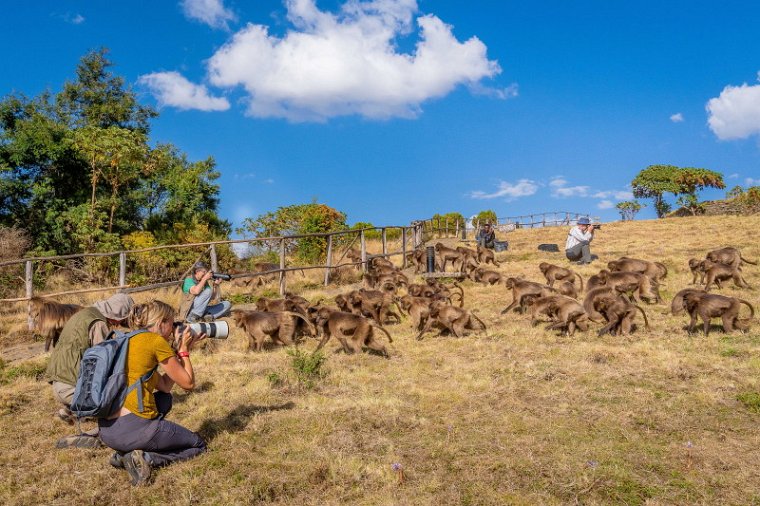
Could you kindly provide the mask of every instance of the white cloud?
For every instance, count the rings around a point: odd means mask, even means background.
[[[487,48],[476,36],[460,43],[452,33],[452,27],[433,15],[415,16],[418,12],[417,0],[346,1],[338,14],[318,10],[314,0],[286,0],[287,16],[294,28],[281,37],[269,34],[267,26],[249,24],[238,32],[208,60],[209,81],[215,86],[223,88],[243,87],[248,94],[248,114],[255,117],[277,117],[297,121],[322,121],[335,116],[357,114],[369,118],[416,117],[424,101],[445,96],[461,84],[477,93],[506,98],[517,94],[517,85],[501,90],[488,90],[480,81],[498,75],[501,71],[497,62],[486,57]],[[397,38],[413,32],[415,20],[420,29],[414,52],[404,54],[397,49]]]
[[[728,176],[729,179],[737,179],[739,176],[739,174],[737,173],[733,173]]]
[[[470,197],[476,199],[490,199],[504,197],[511,199],[528,196],[535,194],[539,187],[534,181],[527,179],[521,179],[515,184],[505,181],[500,181],[496,192],[492,193],[488,193],[481,191],[473,191],[470,193]]]
[[[270,178],[268,178],[264,180],[264,183],[271,184],[275,183],[274,182],[274,179]]]
[[[708,122],[710,128],[720,140],[743,139],[756,134],[760,134],[760,85],[749,85],[745,83],[740,86],[733,86],[729,85],[724,88],[719,97],[710,99],[706,106],[709,115]],[[757,76],[760,80],[760,71]]]
[[[612,201],[608,200],[601,200],[596,206],[600,209],[610,209],[614,207],[615,205]]]
[[[675,123],[683,122],[684,120],[683,114],[679,112],[680,113],[676,113],[670,116],[670,120]]]
[[[177,72],[158,72],[140,76],[138,82],[148,87],[156,98],[160,106],[167,106],[176,107],[182,110],[195,109],[203,111],[221,111],[229,109],[230,105],[227,99],[223,97],[212,97],[205,86],[194,84]]]
[[[237,18],[233,12],[225,7],[222,0],[182,0],[181,5],[184,13],[187,18],[200,21],[214,28],[223,29],[229,29],[228,22],[234,22]]]
[[[552,191],[552,195],[556,197],[566,198],[569,197],[587,197],[589,194],[590,186],[573,186],[571,187],[557,187]]]
[[[621,191],[619,190],[611,190],[609,191],[600,191],[593,194],[593,198],[606,199],[613,198],[617,200],[630,200],[634,198],[632,192],[628,190]]]
[[[69,12],[64,13],[66,14],[58,14],[52,13],[51,15],[59,18],[65,22],[71,24],[76,25],[80,25],[86,21],[85,17],[78,13],[74,14]]]
[[[745,185],[748,186],[753,186],[760,185],[760,179],[750,178],[746,178],[745,181]]]
[[[557,177],[552,178],[549,183],[549,186],[553,188],[559,188],[564,187],[568,184],[567,180],[560,176],[555,176]]]

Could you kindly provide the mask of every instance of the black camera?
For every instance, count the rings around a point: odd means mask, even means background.
[[[600,223],[592,223],[592,227],[593,226],[595,230],[601,230],[602,226],[602,224]]]
[[[212,278],[215,279],[220,279],[226,281],[230,281],[233,277],[229,274],[212,272]]]

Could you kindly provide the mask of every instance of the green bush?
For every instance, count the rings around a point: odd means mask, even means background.
[[[309,389],[313,388],[318,380],[323,379],[326,373],[323,369],[326,357],[320,350],[312,353],[307,353],[297,348],[292,348],[287,350],[287,354],[291,357],[291,364],[297,380],[300,386]]]
[[[745,392],[737,395],[736,399],[740,402],[749,410],[756,413],[760,413],[760,393],[756,392]]]

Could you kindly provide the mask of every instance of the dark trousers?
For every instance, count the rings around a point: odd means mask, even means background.
[[[582,261],[588,263],[592,261],[590,250],[590,246],[588,241],[583,241],[571,248],[566,250],[566,256],[569,260],[574,261]]]
[[[164,419],[172,407],[172,399],[171,394],[156,391],[155,398],[159,417],[152,419],[146,419],[131,413],[112,420],[99,419],[100,440],[109,447],[119,452],[125,453],[135,450],[142,450],[146,452],[153,467],[160,467],[175,462],[189,459],[198,455],[206,450],[206,444],[199,435],[179,425]]]

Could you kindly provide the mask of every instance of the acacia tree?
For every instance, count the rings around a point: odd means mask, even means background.
[[[479,224],[483,224],[488,223],[497,224],[498,219],[495,211],[491,210],[485,210],[480,212],[474,217],[474,221]]]
[[[654,200],[654,208],[659,218],[664,217],[671,209],[671,205],[664,200],[664,193],[671,193],[679,198],[679,205],[683,205],[694,214],[699,210],[700,206],[696,195],[697,191],[708,187],[721,188],[725,187],[721,173],[706,169],[689,167],[681,168],[670,165],[651,165],[641,171],[632,181],[633,194],[637,198],[650,198]]]
[[[641,210],[643,206],[636,199],[631,201],[625,201],[617,203],[616,207],[620,213],[623,221],[629,221],[633,220],[635,215]]]

